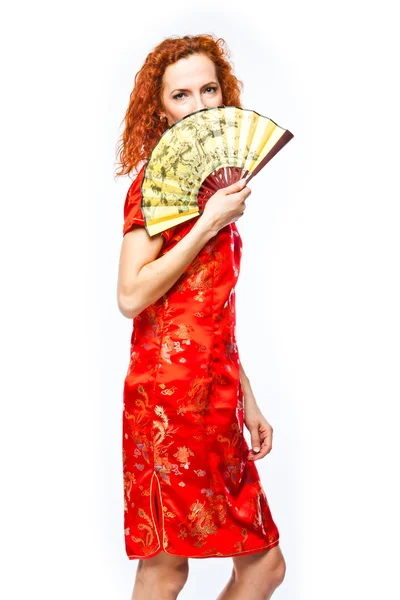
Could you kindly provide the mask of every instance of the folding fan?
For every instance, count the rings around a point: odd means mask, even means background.
[[[249,182],[294,136],[291,132],[280,127],[272,120],[254,111],[234,106],[219,106],[199,110],[184,117],[176,122],[163,133],[153,149],[145,168],[141,188],[141,208],[147,233],[152,236],[202,214],[206,202],[216,191],[244,178]]]

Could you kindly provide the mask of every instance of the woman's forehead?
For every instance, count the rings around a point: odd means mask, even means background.
[[[189,57],[180,59],[166,68],[164,75],[165,86],[170,89],[178,88],[182,88],[188,85],[188,80],[193,85],[203,85],[212,81],[216,81],[216,70],[213,61],[204,55],[192,55]]]

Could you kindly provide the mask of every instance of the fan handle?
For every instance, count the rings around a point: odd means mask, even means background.
[[[243,178],[247,177],[249,171],[244,171],[242,168],[229,166],[219,168],[208,175],[201,185],[197,197],[197,203],[200,213],[204,212],[205,205],[212,195],[220,189],[223,189],[229,186]]]

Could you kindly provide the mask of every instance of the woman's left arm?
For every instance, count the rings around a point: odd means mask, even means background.
[[[241,362],[240,363],[240,380],[244,397],[244,421],[246,426],[250,433],[252,450],[249,449],[248,460],[258,460],[264,457],[271,451],[272,447],[273,428],[268,422],[262,414],[258,406],[251,388],[250,382],[245,372]]]

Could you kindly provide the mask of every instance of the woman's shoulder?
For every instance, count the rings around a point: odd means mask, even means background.
[[[140,188],[143,180],[145,167],[147,166],[145,162],[137,172],[131,184],[128,189],[126,196],[125,205],[128,205],[134,202],[139,198],[140,201]]]
[[[124,205],[124,214],[123,235],[129,231],[133,224],[144,225],[143,215],[141,209],[141,186],[143,179],[146,162],[138,171],[127,192]]]

